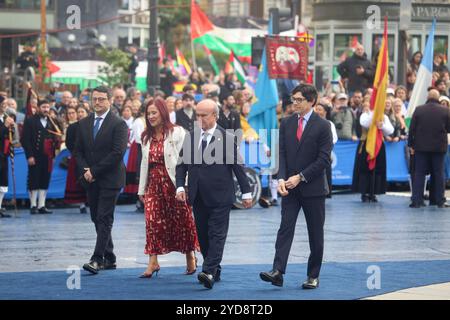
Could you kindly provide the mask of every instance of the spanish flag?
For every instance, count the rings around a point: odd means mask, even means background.
[[[374,170],[376,163],[376,159],[383,142],[383,135],[381,130],[377,128],[376,124],[380,121],[384,121],[384,113],[386,98],[386,92],[388,84],[388,74],[389,62],[388,47],[387,24],[387,17],[385,17],[384,26],[384,33],[380,53],[378,57],[376,72],[374,82],[370,108],[373,113],[373,119],[367,135],[366,146],[368,166],[370,170]]]

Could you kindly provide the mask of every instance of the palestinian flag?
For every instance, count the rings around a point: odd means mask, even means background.
[[[231,51],[242,60],[248,61],[251,56],[251,37],[262,36],[267,35],[267,25],[259,24],[241,17],[226,17],[216,18],[211,21],[194,0],[191,0],[191,39],[196,43],[201,44],[209,48],[210,50],[230,54]]]
[[[220,71],[220,70],[214,57],[209,49],[204,44],[203,47],[211,65],[216,75],[218,75]]]
[[[236,75],[239,81],[243,84],[245,84],[246,80],[246,74],[244,69],[241,63],[237,57],[236,58],[233,51],[231,51],[230,54],[229,61],[228,61],[233,68]]]

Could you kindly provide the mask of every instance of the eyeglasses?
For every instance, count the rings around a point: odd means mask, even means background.
[[[306,98],[301,98],[291,97],[291,101],[294,103],[298,103],[299,104],[306,100]]]
[[[100,101],[98,102],[103,102],[107,100],[108,100],[108,98],[102,97],[93,97],[92,100],[93,102]]]

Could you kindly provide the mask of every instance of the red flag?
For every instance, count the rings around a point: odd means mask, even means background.
[[[213,25],[205,13],[201,9],[195,0],[191,0],[191,39],[193,40],[202,36],[209,31],[213,30]]]

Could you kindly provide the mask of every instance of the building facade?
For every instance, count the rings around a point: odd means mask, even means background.
[[[356,41],[363,44],[369,60],[373,59],[380,47],[383,30],[383,17],[388,16],[388,46],[390,62],[390,72],[393,76],[392,82],[397,83],[398,77],[399,50],[400,22],[400,1],[355,1],[349,0],[345,1],[317,0],[313,2],[311,28],[314,32],[315,45],[312,57],[314,64],[315,85],[320,89],[324,89],[327,84],[339,79],[336,67],[346,57],[352,54],[352,47]],[[408,60],[414,51],[423,51],[433,17],[436,16],[437,21],[434,46],[435,52],[441,52],[448,58],[449,52],[450,22],[450,1],[413,1],[410,13],[412,19],[407,28],[408,44]],[[378,26],[374,22],[375,12],[379,13],[380,19]]]

